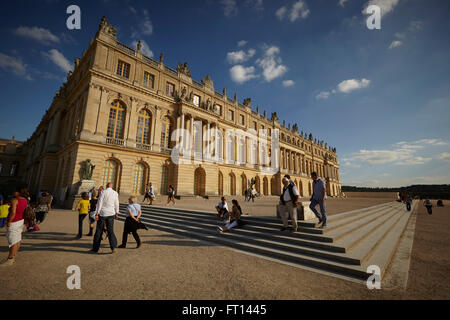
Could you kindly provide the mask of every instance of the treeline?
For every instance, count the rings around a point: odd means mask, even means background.
[[[412,186],[396,188],[382,188],[378,187],[376,188],[364,187],[346,186],[342,186],[342,190],[345,194],[345,192],[397,192],[406,193],[414,197],[436,199],[450,199],[450,185],[412,185]]]

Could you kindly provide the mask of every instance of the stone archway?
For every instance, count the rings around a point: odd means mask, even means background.
[[[256,183],[255,184],[255,188],[256,190],[260,195],[261,191],[261,185],[260,178],[261,177],[257,176],[255,178]]]
[[[194,194],[197,195],[202,196],[206,195],[206,173],[204,169],[200,167],[195,170],[194,175]]]
[[[218,194],[222,196],[223,194],[223,176],[222,172],[219,171],[218,176]]]
[[[236,178],[234,174],[235,173],[230,173],[229,176],[229,194],[233,196],[234,195],[236,195]]]
[[[268,196],[269,194],[269,188],[268,181],[267,177],[264,177],[263,182],[263,192],[264,196]]]
[[[242,191],[241,195],[244,195],[245,194],[245,190],[248,189],[248,184],[246,175],[243,173],[241,176],[241,193]]]

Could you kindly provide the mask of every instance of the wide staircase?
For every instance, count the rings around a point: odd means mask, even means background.
[[[367,273],[367,266],[374,265],[379,267],[383,276],[412,214],[419,203],[414,200],[411,211],[407,211],[404,204],[393,202],[378,205],[367,208],[329,216],[328,221],[328,227],[324,230],[316,228],[316,221],[299,222],[298,233],[280,232],[282,224],[277,218],[248,216],[242,216],[247,225],[227,233],[218,233],[218,228],[221,224],[214,213],[191,210],[149,206],[142,206],[142,222],[154,229],[229,247],[251,254],[287,263],[299,267],[306,267],[323,271],[353,280],[366,280],[371,275]],[[120,220],[125,220],[126,204],[121,204]]]

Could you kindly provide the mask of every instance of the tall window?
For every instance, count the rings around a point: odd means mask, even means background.
[[[130,64],[124,62],[119,60],[117,68],[117,75],[118,75],[125,78],[129,78],[130,68]]]
[[[18,164],[19,163],[15,162],[11,164],[10,171],[10,176],[16,176],[17,174]]]
[[[200,96],[196,95],[194,95],[193,98],[193,104],[198,107],[199,105],[200,107]]]
[[[141,163],[137,163],[135,166],[134,172],[133,185],[133,193],[136,194],[143,194],[144,192],[144,182],[145,166]]]
[[[125,120],[125,108],[122,103],[117,100],[112,103],[110,109],[109,120],[108,124],[107,137],[118,139],[123,139],[124,126]]]
[[[171,83],[167,82],[166,85],[166,95],[169,96],[174,97],[175,85]]]
[[[228,113],[228,119],[232,121],[234,120],[234,112],[231,110],[229,110]]]
[[[113,188],[116,189],[117,177],[117,171],[118,167],[116,162],[113,160],[108,160],[104,162],[102,173],[102,185],[106,187],[107,183],[111,182],[113,184]]]
[[[170,118],[166,117],[165,116],[162,120],[161,131],[161,148],[168,149],[170,148],[170,138],[172,124]]]
[[[154,84],[155,76],[147,72],[144,72],[144,85],[145,87],[153,89],[154,88]]]
[[[150,138],[151,118],[150,114],[147,110],[143,109],[139,112],[137,130],[136,142],[141,144],[145,144],[149,145],[150,143]]]

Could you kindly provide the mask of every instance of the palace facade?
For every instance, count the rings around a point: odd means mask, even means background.
[[[54,194],[56,200],[71,204],[83,177],[83,167],[88,158],[95,167],[91,178],[97,187],[111,181],[120,195],[143,194],[146,183],[152,182],[158,194],[166,194],[169,185],[173,185],[178,195],[184,196],[197,195],[217,196],[222,195],[242,195],[252,179],[256,184],[257,191],[263,195],[280,195],[282,188],[281,179],[284,174],[290,174],[303,197],[310,197],[312,190],[312,181],[309,176],[314,170],[327,182],[327,191],[330,196],[340,195],[339,165],[336,151],[323,142],[315,140],[311,134],[307,136],[299,131],[298,125],[281,125],[275,112],[269,118],[266,113],[260,114],[258,109],[252,111],[250,99],[245,99],[243,103],[238,103],[236,95],[232,99],[228,97],[225,89],[220,93],[215,91],[213,82],[207,75],[200,83],[192,79],[187,64],[180,64],[175,71],[164,64],[162,53],[159,62],[142,54],[139,42],[135,50],[117,41],[115,28],[103,18],[96,35],[80,59],[75,60],[74,71],[69,73],[67,80],[56,94],[51,105],[33,134],[25,144],[24,177],[31,191],[48,190]],[[191,146],[197,161],[180,164],[173,163],[171,155],[174,148],[181,140],[183,145]],[[243,132],[255,132],[259,138],[267,138],[269,144],[263,145],[250,137],[226,134],[233,129]],[[271,151],[271,141],[274,136],[279,136],[279,149]],[[263,170],[274,164],[278,167],[275,173]],[[264,157],[274,159],[272,164],[260,160]],[[177,133],[176,129],[184,129],[189,134]],[[211,144],[207,143],[201,136],[206,134]],[[217,160],[213,162],[206,154]]]

